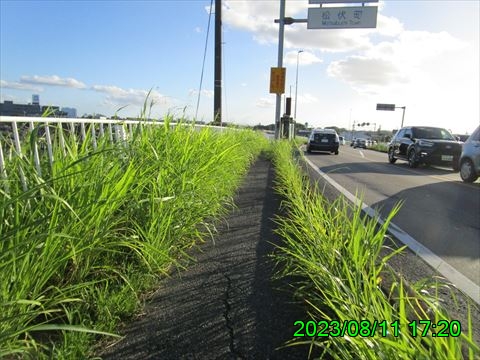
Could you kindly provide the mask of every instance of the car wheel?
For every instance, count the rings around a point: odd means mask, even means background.
[[[464,182],[466,182],[470,183],[475,181],[478,177],[475,172],[473,162],[469,159],[464,159],[461,164],[460,167],[460,176]]]
[[[388,159],[391,164],[394,164],[395,163],[397,159],[394,156],[394,152],[393,147],[392,147],[388,149]]]
[[[415,168],[418,166],[418,162],[416,158],[416,153],[414,149],[411,149],[408,155],[408,163],[410,168]]]
[[[338,155],[339,153],[338,149],[336,152],[335,150],[335,155]]]

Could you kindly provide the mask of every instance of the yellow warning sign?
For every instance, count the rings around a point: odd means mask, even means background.
[[[270,93],[283,94],[285,91],[285,84],[286,68],[271,67],[270,84]]]

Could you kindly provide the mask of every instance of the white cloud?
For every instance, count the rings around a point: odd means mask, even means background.
[[[284,58],[284,63],[287,65],[296,65],[297,63],[297,53],[298,55],[298,61],[299,65],[308,65],[316,63],[320,63],[323,61],[322,60],[312,53],[307,51],[303,51],[299,55],[297,51],[288,51]]]
[[[90,88],[97,92],[107,94],[105,101],[108,104],[114,106],[134,105],[138,105],[142,106],[146,100],[148,103],[153,102],[153,104],[160,104],[164,105],[168,103],[167,99],[169,98],[161,94],[154,90],[149,91],[140,89],[123,89],[119,87],[110,85],[94,85]]]
[[[395,62],[384,59],[376,58],[371,58],[363,56],[358,56],[354,55],[342,60],[332,62],[329,66],[327,70],[328,75],[342,80],[348,83],[355,88],[367,87],[370,89],[380,86],[387,86],[393,83],[404,83],[408,82],[408,78],[403,72],[401,68]]]
[[[18,82],[11,82],[3,80],[0,80],[0,87],[3,88],[17,90],[22,90],[31,91],[42,92],[43,88],[40,87]]]
[[[248,31],[254,33],[255,40],[261,43],[273,43],[278,37],[278,24],[276,24],[272,21],[278,16],[278,2],[274,1],[252,1],[246,0],[236,1],[224,1],[223,4],[222,15],[224,23],[235,28]]]
[[[62,78],[56,75],[46,76],[41,76],[36,75],[32,76],[23,76],[19,79],[21,83],[32,84],[38,84],[52,86],[58,86],[82,89],[86,88],[85,84],[73,78]]]
[[[212,90],[203,89],[201,92],[201,96],[204,96],[208,98],[213,98],[214,94],[214,91]],[[192,96],[198,96],[199,91],[195,89],[190,89],[188,94],[189,94],[190,98]]]
[[[275,105],[275,101],[273,99],[269,98],[261,97],[263,98],[258,99],[256,103],[256,107],[265,108],[270,108],[274,106]]]
[[[301,104],[311,104],[318,103],[319,101],[319,99],[313,95],[308,93],[304,93],[306,94],[298,94],[297,99],[298,97],[298,103]]]
[[[367,50],[372,45],[368,36],[368,31],[362,30],[355,30],[353,31],[349,29],[343,30],[332,29],[326,30],[308,30],[304,24],[298,24],[285,32],[285,48],[294,48],[315,49],[324,52],[345,52],[357,50]],[[278,42],[278,29],[276,29],[277,35],[274,42]]]
[[[438,63],[444,55],[464,48],[465,44],[461,41],[456,39],[446,32],[434,33],[423,31],[404,31],[393,40],[381,42],[360,54],[351,56],[332,62],[327,69],[328,75],[341,80],[349,84],[358,91],[368,93],[377,93],[388,87],[402,85],[412,86],[413,81],[418,88],[420,83],[427,81],[432,67],[432,61]]]
[[[384,36],[388,36],[392,37],[396,36],[400,34],[404,31],[404,27],[402,23],[397,19],[393,17],[388,17],[378,13],[377,20],[377,25],[376,30],[372,31]]]
[[[405,63],[413,65],[418,65],[437,58],[441,54],[452,51],[456,51],[466,47],[465,43],[455,38],[446,32],[435,33],[424,31],[403,31],[396,39],[390,42],[382,42],[367,51],[365,55],[390,59],[399,63]]]
[[[274,19],[279,18],[279,1],[259,0],[254,1],[248,0],[236,0],[234,1],[224,1],[223,20],[225,24],[238,29],[252,32],[255,40],[262,44],[277,44],[278,40],[278,31],[279,25],[274,23]],[[368,35],[372,30],[329,30],[325,31],[313,30],[308,30],[305,23],[300,23],[286,26],[284,44],[286,48],[293,48],[316,49],[321,51],[330,52],[349,51],[357,49],[367,49],[371,44]],[[307,18],[307,7],[304,1],[289,1],[287,8],[286,16],[290,16],[296,18]],[[389,21],[385,18],[386,26]]]
[[[210,11],[213,15],[215,11],[215,4],[212,4],[211,9],[210,6],[205,6],[205,11],[208,13],[206,14],[210,14]]]
[[[372,29],[345,29],[309,30],[304,22],[285,26],[285,32],[284,45],[286,49],[298,49],[315,50],[332,53],[357,51],[366,52],[372,49],[383,50],[372,42],[373,36],[388,38],[393,38],[403,43],[402,47],[407,51],[409,58],[414,50],[418,53],[438,53],[438,49],[444,49],[447,44],[453,45],[457,40],[446,33],[434,33],[410,31],[405,31],[403,23],[396,18],[380,14],[385,4],[380,0],[377,21],[377,27]],[[278,41],[278,25],[273,20],[279,17],[279,2],[266,0],[224,0],[223,21],[228,26],[253,33],[254,40],[262,44],[271,44],[276,45]],[[306,18],[308,6],[302,1],[288,1],[286,16],[297,18]],[[287,53],[286,60],[289,64],[293,64],[293,58]],[[303,60],[307,61],[306,54],[302,54]],[[316,58],[311,51],[312,60]],[[406,43],[410,44],[408,49]]]

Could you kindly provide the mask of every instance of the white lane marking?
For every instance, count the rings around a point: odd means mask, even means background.
[[[406,245],[429,265],[441,274],[459,289],[469,296],[476,304],[480,305],[480,287],[441,258],[416,240],[392,222],[390,222],[389,231],[392,235]],[[384,221],[375,210],[360,200],[318,168],[312,161],[305,157],[308,165],[353,203],[360,206],[363,211],[371,217],[377,219],[382,225]]]
[[[458,172],[447,172],[443,175],[435,175],[427,173],[428,169],[426,171],[416,170],[410,169],[412,168],[402,166],[401,169],[407,172],[417,175],[427,176],[434,179],[448,182],[452,182],[465,185],[461,180],[460,176]],[[360,149],[359,152],[363,159],[364,158],[373,162],[377,159],[370,158],[365,155]],[[384,163],[388,166],[396,166],[399,164],[389,164],[386,162]],[[383,153],[376,151],[372,150],[371,149],[372,153],[385,154],[387,153]],[[444,167],[438,167],[439,169],[447,169]],[[435,170],[437,167],[432,166]],[[403,162],[404,160],[399,159]],[[356,153],[353,154],[356,155]]]

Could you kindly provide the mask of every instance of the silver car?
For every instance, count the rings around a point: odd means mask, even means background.
[[[465,142],[463,146],[462,152],[459,160],[460,172],[460,176],[464,182],[474,182],[480,175],[480,125],[476,129]]]
[[[356,138],[353,144],[353,148],[357,148],[358,147],[366,149],[367,147],[367,140],[363,138]]]

